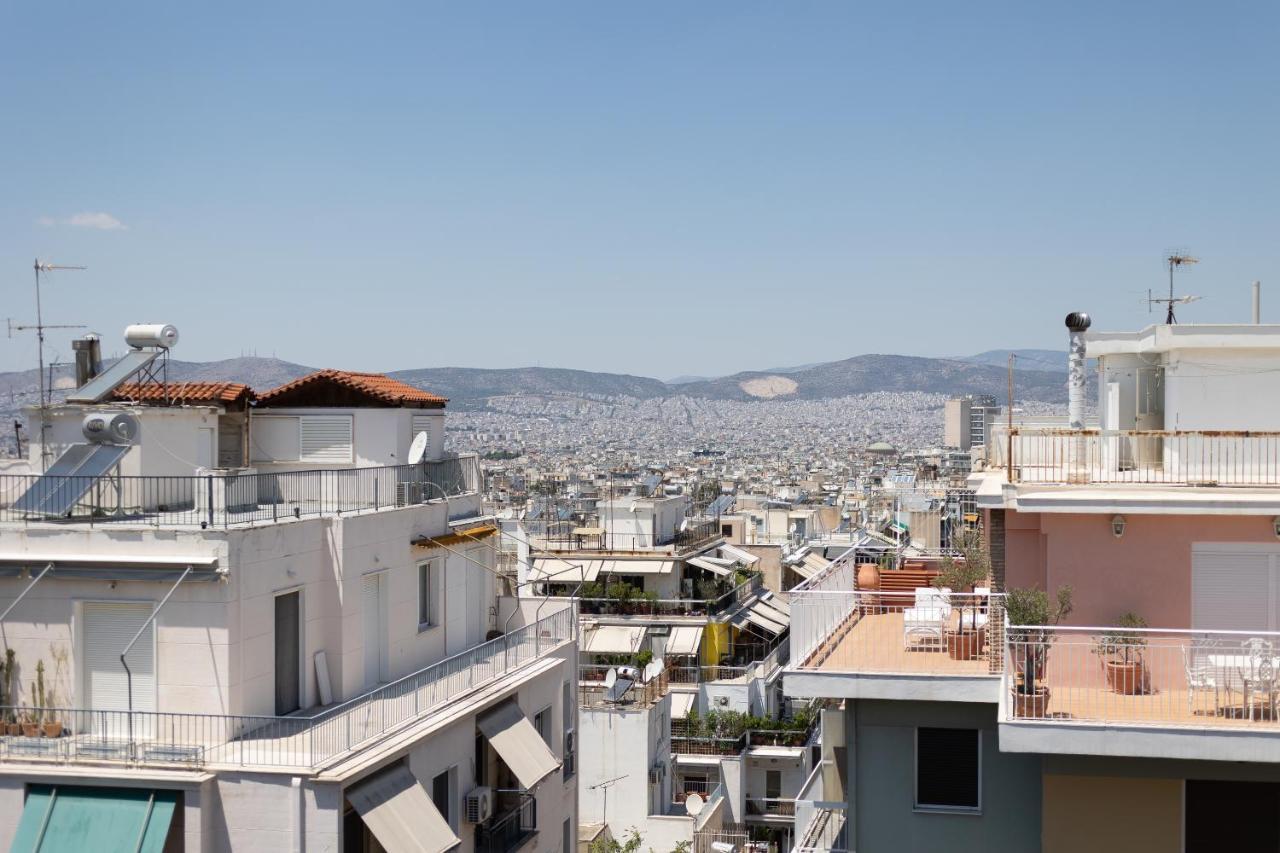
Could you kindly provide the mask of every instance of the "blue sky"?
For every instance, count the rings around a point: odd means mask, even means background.
[[[1066,311],[1091,310],[1099,329],[1146,325],[1145,289],[1165,286],[1161,255],[1184,246],[1204,258],[1178,285],[1206,298],[1183,311],[1183,321],[1246,321],[1251,279],[1264,280],[1263,317],[1280,321],[1277,131],[1280,124],[1280,8],[1276,4],[640,3],[270,4],[8,3],[0,13],[0,270],[8,316],[32,317],[31,260],[88,264],[88,272],[59,274],[46,289],[46,319],[90,324],[114,349],[128,321],[169,321],[183,331],[176,357],[203,360],[256,352],[313,365],[379,370],[424,366],[563,366],[665,377],[814,362],[868,352],[948,355],[1008,346],[1061,346]],[[0,340],[0,370],[34,365],[33,340]],[[51,351],[68,358],[67,335],[52,335]]]

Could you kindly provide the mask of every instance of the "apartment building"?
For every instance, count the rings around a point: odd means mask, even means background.
[[[133,343],[123,367],[84,371],[67,403],[30,411],[30,473],[6,473],[0,488],[0,635],[5,644],[3,733],[0,737],[0,842],[15,850],[126,849],[206,851],[245,850],[570,850],[576,844],[577,792],[572,778],[577,619],[571,604],[538,608],[495,594],[496,524],[481,514],[477,459],[451,455],[443,447],[445,399],[379,375],[323,370],[262,394],[233,383],[171,383],[149,365],[167,358],[167,347]]]
[[[1065,428],[1014,427],[1001,464],[971,477],[990,550],[990,591],[924,591],[900,596],[859,587],[857,567],[837,561],[827,573],[792,592],[793,662],[783,679],[788,695],[840,699],[843,740],[823,745],[829,768],[808,780],[796,826],[807,850],[962,849],[1141,851],[1275,850],[1280,844],[1274,813],[1280,789],[1279,716],[1280,467],[1280,327],[1257,325],[1162,325],[1127,333],[1093,333],[1086,315],[1071,315],[1071,402]],[[1085,358],[1098,359],[1098,429],[1085,428]]]

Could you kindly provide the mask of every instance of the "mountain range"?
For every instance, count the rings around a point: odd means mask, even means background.
[[[399,380],[445,395],[459,408],[483,408],[490,398],[511,396],[604,398],[624,396],[647,399],[681,396],[721,400],[818,400],[879,391],[992,394],[1002,400],[1007,394],[1007,350],[994,350],[963,358],[933,358],[883,354],[860,355],[838,361],[761,371],[746,371],[715,378],[686,377],[672,383],[649,377],[558,368],[529,367],[502,369],[447,367],[405,369],[388,373]],[[170,361],[169,375],[172,380],[228,380],[245,382],[261,392],[310,372],[315,368],[273,358],[245,357],[209,362]],[[1065,400],[1065,353],[1046,350],[1016,350],[1015,388],[1017,398],[1057,403]],[[0,373],[0,394],[7,395],[10,411],[34,401],[37,382],[35,370]],[[55,388],[64,389],[72,383],[64,372],[55,382]]]

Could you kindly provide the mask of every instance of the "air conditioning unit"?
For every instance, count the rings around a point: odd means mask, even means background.
[[[464,804],[465,820],[470,823],[476,824],[487,820],[493,815],[494,800],[492,787],[477,787],[466,796]]]
[[[423,503],[425,500],[425,489],[424,484],[417,482],[401,482],[396,485],[396,506],[409,506]]]

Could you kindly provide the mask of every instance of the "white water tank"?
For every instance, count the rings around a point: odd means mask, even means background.
[[[129,346],[138,349],[149,347],[156,347],[166,349],[172,348],[177,343],[179,335],[176,327],[170,324],[135,324],[127,327],[125,331],[125,339]]]

